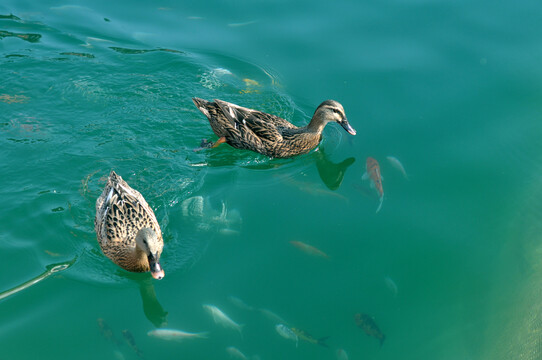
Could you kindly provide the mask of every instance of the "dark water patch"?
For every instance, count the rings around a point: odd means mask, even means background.
[[[13,37],[18,38],[31,43],[38,43],[42,36],[41,34],[25,33],[16,33],[3,30],[0,30],[0,39],[3,39],[7,37]]]
[[[144,54],[152,52],[168,52],[172,53],[183,54],[183,52],[178,50],[166,49],[161,48],[157,49],[133,49],[117,47],[110,47],[110,49],[122,54],[134,55],[137,54]]]
[[[23,144],[27,144],[44,143],[48,141],[44,139],[32,139],[24,138],[20,139],[14,138],[8,138],[5,140],[7,140],[14,143]]]
[[[87,58],[88,58],[92,59],[96,57],[95,56],[91,54],[87,53],[69,52],[63,52],[59,54],[61,55],[72,56]]]
[[[29,55],[15,54],[8,54],[4,56],[6,57],[4,58],[25,58],[29,57]]]
[[[21,20],[20,18],[12,14],[8,15],[1,15],[0,13],[0,20],[14,20],[18,21]]]

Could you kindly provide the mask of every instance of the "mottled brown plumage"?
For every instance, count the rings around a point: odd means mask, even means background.
[[[104,254],[123,269],[134,272],[144,272],[151,271],[152,276],[157,279],[161,279],[165,275],[159,263],[163,247],[163,240],[160,227],[153,211],[140,193],[132,188],[118,175],[112,170],[101,196],[97,199],[96,208],[95,229],[100,246]]]
[[[341,104],[332,100],[324,101],[316,110],[309,124],[303,127],[298,127],[277,116],[246,108],[230,103],[219,100],[212,102],[198,98],[193,98],[195,105],[208,119],[211,127],[217,136],[224,139],[232,147],[251,150],[275,158],[284,158],[306,153],[316,147],[321,140],[321,134],[327,123],[331,121],[337,122],[350,134],[355,135],[356,131],[352,128],[348,122]]]

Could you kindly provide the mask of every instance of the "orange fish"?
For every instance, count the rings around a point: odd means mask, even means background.
[[[302,242],[298,241],[290,241],[291,244],[297,248],[310,255],[315,256],[326,258],[330,257],[325,253],[317,248]]]
[[[375,189],[379,195],[380,203],[376,211],[377,212],[380,210],[382,205],[384,194],[382,183],[382,178],[380,170],[379,164],[376,159],[372,158],[373,157],[368,157],[366,161],[366,171],[362,177],[363,180],[370,179],[371,181],[371,187],[375,188]]]

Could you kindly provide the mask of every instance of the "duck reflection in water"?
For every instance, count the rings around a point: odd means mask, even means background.
[[[136,277],[140,278],[137,281],[139,286],[139,290],[142,302],[143,307],[143,311],[147,319],[156,327],[162,327],[167,325],[167,318],[168,312],[163,308],[158,299],[155,290],[154,285],[150,278],[141,279],[141,275],[135,274],[129,274],[130,277]]]
[[[140,292],[143,303],[143,310],[145,315],[150,322],[157,327],[162,327],[167,325],[167,318],[168,312],[164,310],[157,298],[155,293],[154,286],[150,281],[146,281],[146,284],[140,284]]]
[[[323,147],[321,147],[314,152],[314,155],[316,159],[316,163],[317,169],[321,179],[327,187],[331,190],[337,190],[341,185],[345,175],[347,169],[355,162],[355,158],[351,157],[346,159],[339,163],[335,163],[330,160]]]
[[[156,327],[165,327],[168,323],[167,319],[168,313],[162,306],[157,296],[154,286],[152,278],[143,273],[138,273],[122,272],[122,275],[137,284],[142,302],[143,312],[146,318]]]
[[[351,157],[344,160],[339,163],[335,163],[330,160],[322,146],[310,155],[316,160],[315,161],[319,176],[327,189],[318,184],[296,179],[296,178],[287,176],[285,177],[281,177],[285,182],[297,188],[301,191],[318,196],[328,196],[337,198],[348,201],[346,197],[336,191],[341,185],[344,179],[347,169],[355,162],[355,158]]]

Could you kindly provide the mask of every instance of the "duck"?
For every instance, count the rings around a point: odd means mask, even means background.
[[[235,104],[220,100],[209,101],[196,97],[192,99],[195,105],[208,119],[212,130],[219,138],[215,143],[203,139],[200,149],[216,147],[225,142],[234,148],[251,150],[273,158],[286,158],[307,153],[318,146],[322,138],[322,131],[329,122],[338,122],[350,135],[356,135],[356,130],[349,124],[343,107],[339,102],[332,100],[326,100],[318,106],[309,124],[299,128],[283,118],[256,110],[239,106]]]
[[[98,242],[103,253],[118,266],[130,272],[150,272],[153,278],[159,280],[163,278],[165,274],[160,264],[160,259],[163,248],[163,238],[159,224],[153,211],[139,191],[130,187],[122,178],[112,170],[102,193],[96,201],[95,229]]]

